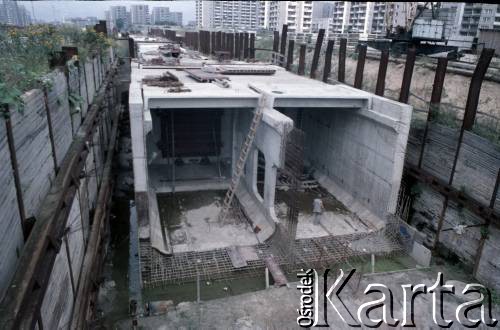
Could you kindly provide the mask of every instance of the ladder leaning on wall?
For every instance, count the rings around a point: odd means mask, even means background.
[[[259,99],[258,107],[256,107],[252,121],[249,130],[242,147],[240,153],[230,185],[226,193],[221,211],[219,215],[219,222],[223,223],[227,215],[230,208],[241,177],[243,173],[244,168],[250,149],[255,137],[258,126],[262,119],[264,109],[268,103],[268,96],[263,93]]]

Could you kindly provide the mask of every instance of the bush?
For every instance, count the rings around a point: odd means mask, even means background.
[[[101,33],[96,33],[92,28],[84,31],[68,26],[56,28],[50,25],[33,25],[25,28],[14,28],[0,29],[0,97],[1,103],[9,105],[10,109],[22,110],[23,106],[21,96],[25,92],[31,89],[43,87],[44,83],[43,77],[50,71],[49,60],[64,46],[76,46],[79,50],[80,60],[84,61],[90,54],[102,54],[111,45],[111,41]]]

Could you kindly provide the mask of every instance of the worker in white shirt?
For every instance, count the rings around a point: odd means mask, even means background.
[[[314,225],[319,225],[320,223],[321,217],[324,210],[324,206],[322,201],[321,199],[321,195],[318,195],[318,197],[314,199],[313,204],[313,211],[314,219],[313,221]]]

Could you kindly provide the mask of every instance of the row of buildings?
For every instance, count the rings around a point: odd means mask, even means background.
[[[32,22],[31,16],[24,6],[20,5],[15,1],[5,0],[0,0],[0,25],[4,24],[14,26],[23,26],[30,25]]]
[[[151,13],[148,5],[130,5],[130,11],[128,11],[126,6],[111,6],[109,10],[105,12],[109,30],[125,31],[129,29],[131,25],[165,25],[165,24],[178,26],[182,26],[183,16],[182,12],[173,12],[167,7],[153,7]]]
[[[468,3],[448,2],[438,3],[436,11],[427,10],[420,13],[418,6],[424,5],[420,2],[361,2],[339,1],[207,1],[197,0],[196,5],[196,23],[198,28],[213,29],[237,29],[270,30],[280,29],[283,24],[288,24],[288,31],[292,33],[313,33],[324,28],[327,34],[350,33],[356,33],[364,35],[385,35],[390,32],[394,32],[399,29],[410,30],[416,18],[421,18],[440,19],[444,21],[446,25],[447,37],[456,36],[477,36],[480,29],[500,29],[500,5],[483,3]]]

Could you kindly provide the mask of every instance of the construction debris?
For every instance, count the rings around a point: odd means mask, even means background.
[[[143,84],[145,84],[149,86],[162,87],[181,87],[185,85],[183,83],[179,81],[178,77],[169,72],[165,72],[160,76],[148,76],[142,79]]]

